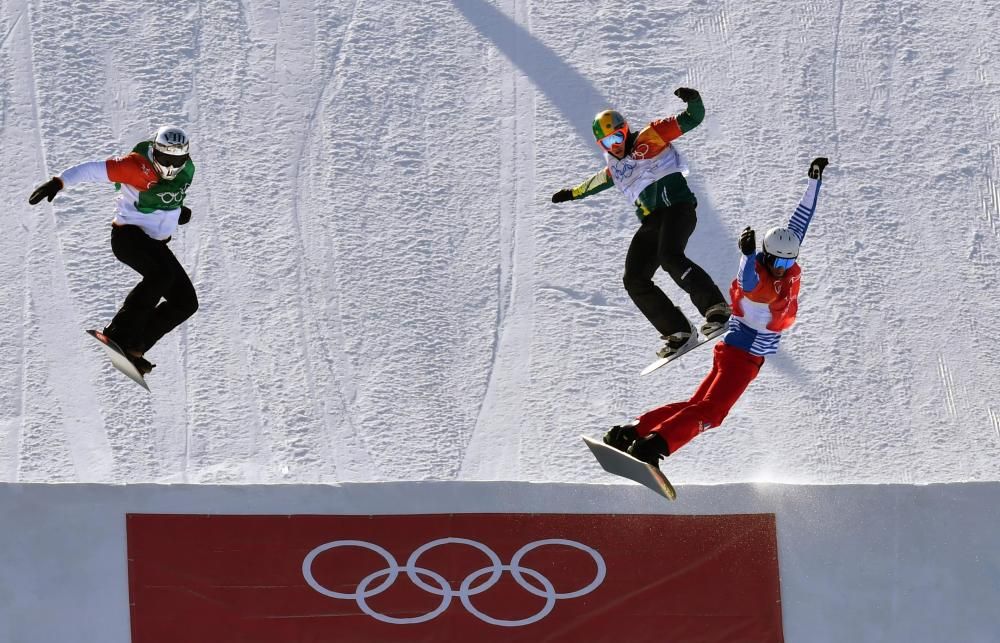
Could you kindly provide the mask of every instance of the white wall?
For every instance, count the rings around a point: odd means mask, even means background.
[[[0,641],[14,643],[73,641],[77,643],[112,643],[130,640],[124,522],[126,512],[265,514],[396,514],[466,512],[651,513],[703,514],[773,512],[777,519],[785,639],[791,643],[1000,641],[1000,518],[994,510],[1000,503],[1000,482],[917,486],[896,485],[852,486],[723,485],[681,487],[679,502],[669,503],[642,488],[620,485],[572,485],[523,483],[429,482],[316,486],[0,485]]]

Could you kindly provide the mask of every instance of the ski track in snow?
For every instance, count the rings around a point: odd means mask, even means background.
[[[576,203],[550,204],[552,192],[578,183],[602,166],[589,129],[590,114],[613,105],[638,124],[680,112],[674,88],[693,85],[706,97],[707,121],[680,140],[699,199],[699,224],[687,250],[725,288],[733,276],[738,230],[784,224],[805,185],[804,170],[812,156],[832,156],[815,220],[803,247],[800,319],[727,420],[669,460],[675,483],[763,480],[810,482],[918,482],[997,479],[1000,474],[999,360],[987,320],[1000,317],[995,283],[1000,261],[1000,92],[995,7],[980,1],[954,8],[911,0],[890,7],[872,2],[668,5],[655,0],[580,8],[564,0],[436,0],[382,4],[199,0],[139,16],[125,0],[67,1],[57,13],[29,0],[10,0],[0,16],[0,145],[12,222],[0,247],[1,293],[9,311],[0,348],[0,479],[28,481],[161,482],[320,482],[428,478],[607,481],[577,437],[691,393],[710,366],[706,353],[640,379],[657,338],[621,287],[622,262],[636,223],[631,207],[613,190]],[[114,191],[108,186],[77,186],[32,208],[24,197],[47,176],[76,163],[118,154],[168,120],[191,128],[198,171],[188,197],[195,216],[170,243],[195,283],[202,308],[152,350],[151,395],[115,372],[82,329],[107,323],[137,276],[111,256],[107,233]],[[660,274],[656,280],[687,315],[694,309],[676,286]],[[155,40],[167,23],[176,36],[136,57],[134,42]]]
[[[841,28],[844,11],[844,0],[839,0],[837,10],[834,43],[832,57],[831,88],[830,86],[832,110],[832,130],[835,134],[840,132],[837,119],[837,72],[839,60],[841,32]],[[834,158],[840,158],[839,136],[835,136],[834,141]]]
[[[303,339],[307,349],[306,360],[309,364],[336,363],[344,373],[338,378],[335,373],[333,379],[341,381],[330,394],[333,399],[333,411],[324,408],[324,422],[327,428],[325,458],[335,463],[335,469],[341,477],[359,478],[372,473],[370,457],[358,442],[360,438],[354,421],[348,390],[356,387],[350,358],[344,351],[340,295],[335,292],[330,294],[336,302],[330,325],[326,330],[332,341],[327,341],[321,331]],[[355,1],[349,8],[343,37],[330,54],[332,75],[327,76],[318,95],[307,116],[303,137],[299,140],[292,162],[293,171],[292,194],[296,196],[292,210],[294,223],[299,235],[298,244],[304,249],[307,243],[307,221],[303,220],[301,208],[307,207],[304,202],[307,191],[304,167],[309,171],[313,167],[307,164],[307,152],[311,147],[310,142],[322,126],[323,109],[324,103],[333,103],[343,84],[344,52],[343,43],[349,40],[359,5]],[[312,368],[309,376],[310,394],[317,402],[323,399],[319,392],[325,379],[320,368]],[[301,305],[304,310],[308,304],[321,309],[324,295],[313,291],[306,280],[300,280],[300,286],[309,289]],[[307,353],[309,343],[326,350],[312,357]],[[338,428],[338,418],[343,429]]]
[[[6,320],[0,321],[0,333],[12,347],[9,351],[0,351],[0,390],[11,391],[11,395],[0,397],[0,474],[6,479],[17,479],[19,458],[23,437],[27,389],[24,382],[27,376],[27,330],[25,323],[29,302],[26,284],[27,277],[23,260],[25,252],[22,240],[29,229],[21,216],[15,234],[6,234],[0,242],[0,268],[11,283],[16,283],[20,288],[10,294],[10,313]],[[0,147],[3,157],[0,161],[7,165],[7,151],[13,147],[8,142],[5,129],[8,123],[15,122],[21,118],[21,112],[26,109],[30,114],[24,120],[38,122],[33,100],[17,101],[18,89],[33,84],[33,74],[21,70],[17,77],[9,70],[6,58],[0,58],[3,65],[0,75],[0,99],[4,108],[0,117],[0,123],[4,128]],[[8,46],[24,29],[18,31],[18,26],[26,24],[27,6],[22,2],[11,7],[9,22],[0,22],[0,28],[6,27],[0,46],[0,53],[6,54],[17,45]],[[34,92],[25,91],[31,98]],[[37,128],[32,132],[37,138]]]
[[[462,477],[490,479],[503,476],[503,471],[497,468],[497,462],[520,460],[522,435],[531,431],[530,419],[523,412],[524,384],[518,377],[518,367],[530,362],[530,333],[533,248],[531,242],[530,219],[522,215],[535,198],[534,182],[529,174],[518,173],[527,148],[533,138],[534,99],[532,86],[518,67],[502,57],[495,62],[503,69],[502,93],[503,111],[516,116],[506,118],[500,136],[500,182],[505,188],[500,195],[499,212],[496,328],[488,361],[487,382],[473,429],[469,434],[460,472]],[[525,28],[530,15],[530,2],[503,3],[502,8],[520,28]]]
[[[78,324],[67,325],[60,322],[64,319],[80,319],[69,296],[67,260],[59,234],[59,223],[49,206],[40,204],[41,210],[34,213],[38,218],[29,233],[29,249],[25,259],[29,277],[25,300],[25,352],[39,359],[27,360],[21,398],[26,400],[21,428],[18,473],[19,479],[70,479],[101,481],[112,475],[111,453],[104,433],[101,414],[92,400],[92,392],[75,386],[73,373],[59,364],[65,358],[58,352],[45,351],[44,347],[83,348],[86,342]],[[44,131],[46,122],[42,114],[39,84],[32,81],[30,88],[31,109],[37,125],[31,132],[38,150],[44,150]],[[23,22],[25,34],[21,51],[27,54],[28,69],[33,80],[38,78],[34,52],[38,39],[30,19]],[[56,457],[68,465],[68,470],[57,472],[50,471],[46,453],[60,453]],[[39,389],[49,392],[43,408],[37,405],[41,401],[31,394]],[[31,16],[26,5],[21,5],[19,14]],[[49,164],[43,154],[40,165],[44,167]],[[38,449],[38,456],[33,455],[33,449]]]

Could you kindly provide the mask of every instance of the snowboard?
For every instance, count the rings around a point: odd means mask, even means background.
[[[670,500],[676,500],[676,492],[672,485],[662,472],[658,468],[643,462],[622,451],[587,436],[581,436],[604,470],[610,473],[630,479],[643,485],[662,496]]]
[[[726,325],[707,336],[699,335],[697,341],[690,342],[678,352],[664,358],[659,358],[650,364],[641,371],[640,375],[644,376],[660,368],[704,344],[710,342],[726,333],[728,329],[728,325]]]
[[[98,341],[108,354],[114,367],[129,377],[148,391],[150,390],[144,379],[143,375],[139,371],[129,359],[121,348],[112,340],[102,333],[96,330],[86,330],[86,332]]]

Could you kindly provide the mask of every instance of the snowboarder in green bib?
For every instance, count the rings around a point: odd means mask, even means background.
[[[118,190],[116,213],[112,223],[111,246],[115,256],[142,276],[142,280],[131,291],[104,333],[124,350],[140,373],[146,374],[154,367],[143,355],[164,335],[194,314],[198,307],[198,300],[190,278],[167,245],[177,226],[190,221],[191,210],[183,204],[196,168],[189,155],[190,138],[181,127],[163,126],[157,130],[152,140],[142,141],[127,155],[106,160],[86,162],[69,168],[35,189],[28,200],[33,205],[44,199],[50,201],[65,187],[87,182],[113,182]]]
[[[662,268],[687,293],[705,321],[699,329],[706,337],[722,329],[731,315],[731,310],[719,288],[705,271],[685,255],[687,241],[695,229],[697,200],[684,178],[687,168],[672,141],[702,123],[705,111],[699,92],[689,88],[679,88],[673,93],[688,105],[679,116],[653,121],[637,132],[631,131],[624,117],[618,111],[606,110],[598,113],[593,122],[593,133],[605,157],[606,167],[575,187],[558,191],[551,197],[554,203],[581,199],[615,186],[635,205],[640,225],[631,242],[625,259],[624,286],[636,306],[658,331],[666,344],[656,354],[665,358],[697,340],[697,333],[684,314],[652,280],[657,268]]]

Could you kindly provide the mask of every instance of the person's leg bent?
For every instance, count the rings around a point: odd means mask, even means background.
[[[764,359],[720,342],[714,349],[713,379],[706,378],[699,390],[702,399],[690,403],[669,418],[654,430],[666,440],[672,454],[703,431],[720,425],[751,382],[757,375]]]
[[[702,381],[690,399],[684,402],[673,403],[654,408],[637,417],[638,422],[637,433],[640,437],[644,437],[650,433],[659,429],[671,418],[679,412],[691,405],[702,401],[718,375],[718,360],[713,352],[713,363],[709,373]]]
[[[148,350],[167,333],[194,314],[198,308],[198,299],[192,282],[184,269],[168,246],[165,243],[159,251],[162,264],[168,267],[172,275],[171,285],[163,295],[164,300],[156,306],[145,327],[140,334],[140,344],[143,352]]]
[[[696,206],[692,203],[678,203],[669,207],[663,215],[664,219],[660,229],[658,245],[658,257],[660,265],[671,277],[677,285],[690,295],[692,302],[703,316],[711,306],[725,301],[721,291],[708,274],[685,254],[687,242],[697,226]]]
[[[655,213],[648,216],[633,237],[626,255],[623,284],[630,297],[640,311],[661,335],[665,336],[688,328],[687,320],[666,295],[653,281],[653,276],[659,267],[658,250],[662,213]]]
[[[139,335],[147,323],[161,297],[172,286],[173,274],[171,267],[163,262],[159,250],[165,243],[150,238],[138,226],[113,226],[111,238],[112,250],[117,259],[139,273],[143,278],[127,295],[121,307],[105,330],[124,344],[123,348],[133,349],[140,340]]]
[[[701,382],[695,392],[690,398],[690,402],[694,403],[701,402],[709,391],[718,375],[719,369],[719,361],[716,350],[723,342],[719,342],[713,349],[713,359],[712,366],[708,375]]]
[[[687,406],[691,402],[676,402],[651,409],[642,414],[637,417],[638,423],[636,430],[638,437],[644,437],[658,428],[671,417]]]

